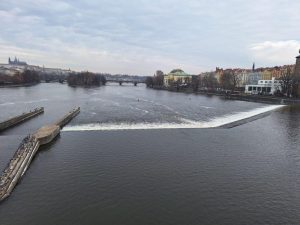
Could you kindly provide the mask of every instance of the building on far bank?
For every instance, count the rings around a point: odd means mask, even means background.
[[[259,80],[272,80],[273,76],[276,80],[281,80],[284,74],[286,74],[289,69],[293,74],[295,67],[295,65],[288,65],[269,67],[255,68],[255,64],[253,62],[253,65],[251,69],[233,68],[225,69],[217,67],[216,68],[215,72],[215,76],[219,83],[221,83],[222,77],[226,72],[236,76],[237,83],[236,87],[241,88],[239,89],[245,88],[245,85],[257,85]]]
[[[248,73],[247,80],[247,84],[253,85],[257,84],[259,80],[262,80],[262,74],[261,72],[251,71],[252,72]]]
[[[165,75],[164,76],[164,86],[168,87],[169,86],[175,83],[180,85],[184,85],[190,83],[192,79],[192,75],[185,73],[183,70],[179,69],[174,69],[169,73]]]
[[[272,78],[272,71],[268,69],[266,69],[261,72],[262,80],[271,80]],[[273,77],[275,77],[274,75]]]
[[[244,88],[245,86],[248,82],[248,78],[249,70],[247,69],[236,69],[234,72],[234,73],[237,77],[237,82],[236,86],[239,88]]]
[[[278,80],[275,80],[275,77],[273,77],[272,80],[259,80],[257,84],[250,84],[245,86],[245,93],[250,94],[269,94],[273,95],[278,91],[282,92],[282,81]]]

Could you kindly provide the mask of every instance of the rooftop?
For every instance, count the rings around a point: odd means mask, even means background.
[[[191,76],[183,71],[184,70],[179,69],[175,69],[171,71],[168,75],[179,76]]]

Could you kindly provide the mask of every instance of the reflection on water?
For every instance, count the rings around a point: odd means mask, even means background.
[[[292,106],[286,107],[283,109],[282,110],[283,117],[281,121],[281,123],[283,127],[284,130],[285,128],[288,135],[289,138],[294,138],[295,140],[300,138],[300,121],[299,117],[300,107],[299,105],[297,106]]]

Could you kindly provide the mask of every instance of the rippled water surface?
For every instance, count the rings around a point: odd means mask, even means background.
[[[300,224],[300,107],[284,107],[267,116],[231,129],[203,129],[230,122],[273,109],[271,105],[236,101],[226,101],[219,98],[152,90],[144,87],[110,85],[98,88],[73,88],[59,84],[41,84],[36,86],[20,88],[0,89],[0,121],[41,105],[45,107],[45,113],[0,135],[0,169],[4,168],[24,136],[44,125],[55,121],[73,107],[80,106],[81,112],[61,133],[56,142],[41,149],[38,153],[24,177],[8,199],[0,204],[0,225],[25,224],[183,224]]]

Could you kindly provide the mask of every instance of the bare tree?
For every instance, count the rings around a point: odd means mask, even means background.
[[[205,74],[202,80],[202,82],[203,86],[209,89],[214,89],[218,87],[218,82],[214,75],[214,73],[207,73],[209,74]]]
[[[238,74],[231,70],[226,70],[223,75],[222,75],[220,80],[221,84],[221,87],[226,90],[230,90],[234,91],[238,85],[238,84],[240,81],[240,76]]]
[[[233,92],[238,86],[241,81],[241,76],[238,75],[240,74],[234,73],[233,74],[233,78],[232,76],[233,82],[233,90],[232,88]]]
[[[201,77],[199,76],[192,76],[192,78],[191,85],[194,92],[197,92],[199,88],[201,81]]]
[[[286,96],[290,96],[292,93],[292,89],[294,81],[294,75],[291,71],[290,67],[289,66],[286,70],[281,72],[281,78],[280,78],[282,82],[282,93],[286,95]]]
[[[154,76],[154,82],[153,82],[155,86],[163,86],[164,84],[164,73],[162,71],[158,70],[157,70]]]
[[[147,76],[145,82],[147,87],[151,87],[152,88],[154,84],[153,79],[154,81],[153,77],[148,76],[148,78]]]

